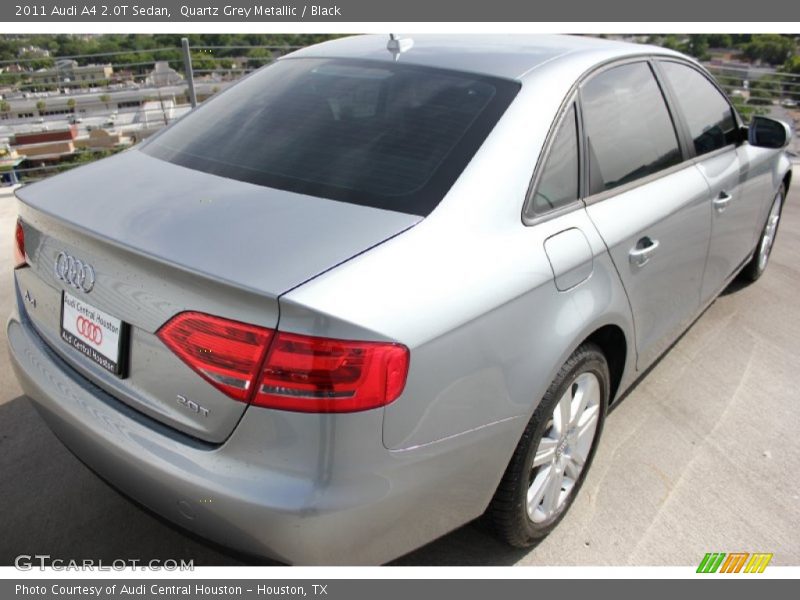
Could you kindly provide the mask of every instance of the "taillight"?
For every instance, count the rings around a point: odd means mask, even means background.
[[[21,220],[18,219],[16,223],[14,254],[14,268],[18,268],[27,264],[27,257],[25,251],[25,245],[24,232]]]
[[[157,335],[178,357],[210,383],[234,399],[269,408],[306,412],[352,412],[379,407],[394,401],[404,390],[409,364],[409,351],[404,345],[392,343],[347,341],[285,333],[195,312],[178,314],[160,329]]]
[[[249,401],[251,389],[259,371],[268,343],[272,336],[272,330],[195,312],[180,313],[162,327],[156,334],[178,357],[210,383],[232,398],[245,402]]]
[[[405,385],[409,362],[409,350],[404,346],[392,343],[358,342],[321,338],[278,332],[268,354],[265,366],[253,401],[256,405],[287,410],[309,412],[351,412],[374,408],[388,404],[400,395]]]

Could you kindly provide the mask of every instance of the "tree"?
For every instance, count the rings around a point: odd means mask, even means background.
[[[272,54],[269,49],[261,48],[252,48],[247,53],[248,60],[247,65],[250,68],[258,68],[268,63],[272,60]]]
[[[686,50],[687,52],[699,60],[706,60],[710,57],[708,51],[709,45],[708,36],[703,34],[698,34],[694,35],[690,35],[688,44]]]
[[[192,69],[196,71],[214,71],[217,67],[216,62],[211,54],[207,52],[193,52],[191,54]]]
[[[762,35],[754,35],[749,43],[743,46],[744,55],[751,60],[759,60],[766,63],[775,65],[784,63],[794,52],[794,43],[792,39],[778,34],[764,34]]]
[[[732,36],[728,34],[707,34],[706,36],[709,47],[714,48],[731,48],[733,44]]]
[[[45,111],[46,106],[46,102],[44,100],[40,100],[36,102],[36,108],[40,115]]]
[[[796,55],[789,58],[784,64],[782,68],[784,72],[795,74],[800,74],[800,55]],[[797,79],[796,82],[800,85],[800,79]]]
[[[105,104],[106,110],[109,110],[109,104],[111,100],[111,96],[108,94],[102,94],[99,96],[99,100]]]
[[[76,100],[73,98],[69,98],[67,101],[67,106],[70,110],[74,112],[76,105]]]

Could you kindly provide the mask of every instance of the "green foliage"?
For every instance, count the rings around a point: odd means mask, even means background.
[[[800,74],[800,55],[794,55],[787,60],[784,64],[782,68],[784,72],[796,74]],[[800,78],[795,81],[800,85]]]
[[[766,105],[771,104],[772,100],[778,98],[781,92],[781,88],[780,81],[774,76],[765,76],[758,79],[751,81],[749,86],[750,94],[749,104]]]
[[[744,99],[740,97],[733,97],[731,99],[734,106],[739,113],[745,123],[749,123],[753,116],[759,116],[768,114],[769,110],[763,107],[746,103]]]
[[[5,100],[0,100],[0,114],[6,114],[10,112],[11,110],[11,106],[9,102]]]
[[[38,100],[35,105],[38,112],[41,113],[46,109],[46,102],[43,100]]]
[[[72,155],[61,161],[61,164],[72,166],[84,164],[110,156],[118,152],[123,148],[112,148],[114,149],[99,150],[81,149],[77,151]]]
[[[733,39],[731,35],[727,34],[708,34],[706,35],[708,46],[712,48],[731,48],[733,45]]]
[[[708,49],[712,45],[709,40],[710,35],[702,34],[689,34],[680,36],[672,34],[661,36],[652,36],[648,38],[648,42],[660,45],[666,48],[691,55],[699,60],[705,60],[709,58]]]
[[[258,68],[268,63],[272,60],[272,52],[265,48],[253,48],[248,50],[246,55],[248,58],[247,66],[250,68]]]
[[[192,51],[191,54],[192,69],[196,71],[210,71],[217,68],[217,62],[210,51]]]
[[[75,61],[80,65],[112,63],[116,72],[127,69],[140,80],[151,71],[155,62],[166,61],[171,68],[184,72],[181,37],[188,37],[192,51],[193,68],[199,71],[228,70],[235,66],[232,59],[244,56],[248,57],[247,68],[257,68],[269,63],[276,56],[284,54],[292,47],[301,47],[342,36],[326,34],[243,34],[190,34],[186,36],[178,34],[113,34],[91,35],[43,34],[0,35],[0,60],[13,62],[20,59],[20,65],[30,70],[54,67],[54,57],[76,56]],[[0,85],[14,85],[31,82],[29,74],[0,73]],[[52,57],[19,56],[20,48],[32,46],[50,51]],[[30,89],[37,91],[56,90],[57,86],[39,82]],[[100,86],[104,82],[73,82],[74,87]],[[29,62],[25,58],[34,59]]]
[[[708,53],[709,45],[708,36],[704,34],[697,34],[695,35],[690,35],[686,50],[691,55],[699,60],[706,60],[710,57]]]
[[[175,68],[182,60],[181,49],[181,37],[188,37],[191,47],[200,50],[198,46],[242,46],[245,48],[216,48],[209,50],[214,60],[246,55],[249,46],[271,46],[281,48],[293,46],[305,46],[343,36],[326,34],[191,34],[187,35],[173,34],[110,34],[83,36],[64,34],[0,35],[0,60],[16,61],[20,49],[28,45],[50,50],[52,56],[70,56],[111,52],[125,52],[119,55],[104,57],[79,57],[75,59],[80,65],[104,62],[119,64],[151,63],[158,60],[166,60]],[[35,63],[37,68],[50,67],[54,62],[52,57],[39,59]]]
[[[751,41],[744,45],[742,48],[744,55],[751,60],[759,60],[772,65],[779,65],[784,63],[795,51],[795,42],[791,37],[777,34],[761,34],[759,35],[753,35]]]

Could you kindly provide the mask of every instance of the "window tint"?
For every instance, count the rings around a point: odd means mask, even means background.
[[[611,189],[679,163],[681,156],[674,127],[659,87],[648,65],[642,62],[615,67],[592,78],[583,87],[581,92],[584,127],[586,132],[589,168],[589,194]]]
[[[549,155],[536,189],[533,200],[533,212],[538,215],[578,200],[579,163],[578,156],[577,125],[574,106],[571,106],[561,124],[550,149]]]
[[[729,103],[707,78],[693,68],[673,62],[662,62],[661,66],[665,76],[675,94],[676,100],[687,123],[696,153],[701,155],[737,142],[739,138],[738,126]]]
[[[284,59],[258,72],[204,104],[143,146],[144,153],[193,169],[269,187],[414,214],[427,215],[449,189],[519,90],[517,82],[463,73],[399,64],[338,59]]]

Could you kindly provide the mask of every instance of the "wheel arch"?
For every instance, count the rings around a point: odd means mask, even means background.
[[[609,404],[613,403],[619,392],[625,370],[628,354],[628,343],[624,331],[617,324],[608,324],[598,328],[580,343],[593,343],[599,347],[606,359],[609,368],[610,382],[610,391]]]

